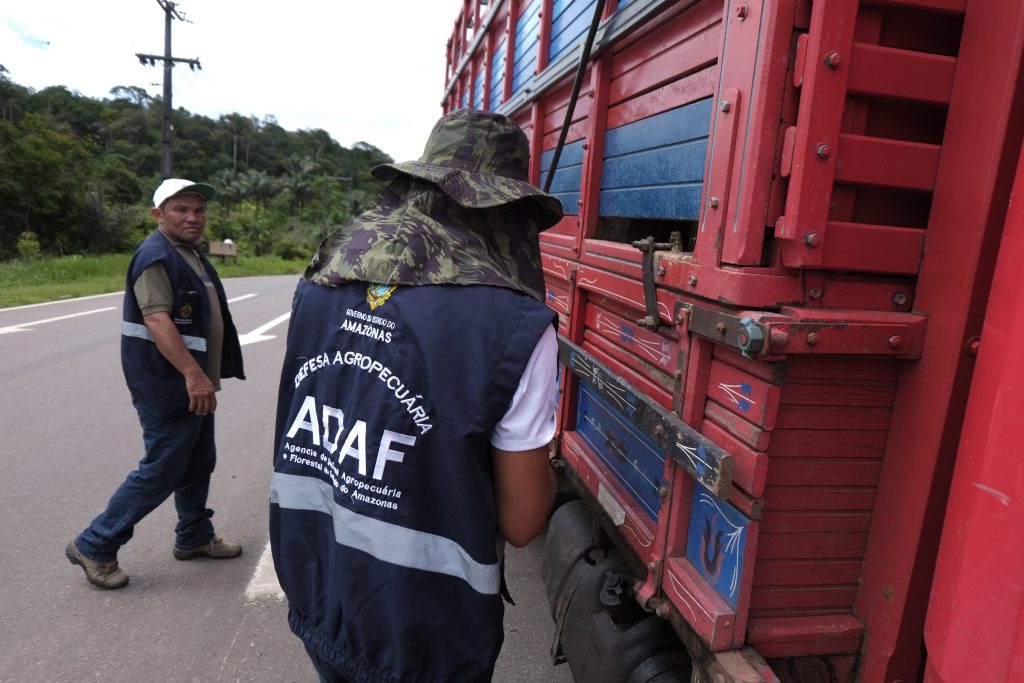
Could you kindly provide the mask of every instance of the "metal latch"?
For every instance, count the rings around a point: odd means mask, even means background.
[[[670,235],[670,243],[655,243],[653,235],[632,243],[633,247],[638,249],[643,253],[642,270],[642,278],[646,315],[635,322],[639,327],[650,330],[657,330],[660,324],[660,318],[657,300],[654,266],[654,260],[655,252],[670,250],[676,252],[682,251],[682,236],[680,231],[673,231]]]

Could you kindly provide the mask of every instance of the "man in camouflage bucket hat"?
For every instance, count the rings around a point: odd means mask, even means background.
[[[335,286],[344,281],[363,281],[390,284],[483,284],[510,287],[545,301],[537,234],[562,218],[561,202],[528,183],[529,148],[526,136],[516,124],[504,116],[463,109],[444,117],[435,125],[420,161],[381,165],[372,170],[376,178],[390,182],[372,207],[324,240],[305,276],[318,284]]]
[[[503,543],[524,546],[542,529],[554,499],[555,481],[547,460],[554,429],[556,346],[553,312],[544,305],[538,233],[561,218],[560,202],[527,183],[529,148],[525,134],[508,117],[464,109],[442,118],[434,128],[419,161],[377,166],[373,174],[389,183],[372,207],[324,240],[295,293],[280,387],[270,514],[271,540],[277,574],[289,601],[289,625],[304,643],[322,681],[490,681],[502,640]]]

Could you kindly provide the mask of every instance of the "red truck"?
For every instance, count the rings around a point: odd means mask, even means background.
[[[1024,430],[1024,264],[1024,2],[1007,0],[465,0],[449,43],[443,107],[497,110],[515,119],[532,139],[532,180],[562,200],[565,219],[540,236],[549,304],[558,314],[562,365],[556,462],[569,498],[550,520],[544,574],[554,620],[553,654],[582,682],[640,681],[942,683],[1024,681],[1024,455],[1016,439]]]

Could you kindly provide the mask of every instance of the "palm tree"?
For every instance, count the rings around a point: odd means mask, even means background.
[[[241,202],[245,197],[245,189],[238,174],[229,169],[223,169],[213,176],[212,181],[217,192],[217,201],[224,206],[226,214],[230,215],[231,209]]]
[[[280,188],[275,178],[263,171],[249,170],[240,176],[240,182],[245,195],[254,201],[258,212],[264,207],[267,201],[278,193]]]
[[[301,213],[306,201],[312,197],[313,193],[312,175],[317,169],[316,163],[308,157],[299,157],[293,154],[286,163],[286,174],[280,180],[282,187],[291,193],[293,200],[293,207],[297,213]]]

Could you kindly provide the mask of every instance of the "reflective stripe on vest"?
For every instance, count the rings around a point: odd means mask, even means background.
[[[334,501],[332,484],[320,479],[274,472],[272,480],[270,501],[284,509],[317,511],[333,516],[334,537],[338,544],[362,551],[381,561],[404,567],[440,573],[464,580],[478,593],[495,596],[499,591],[500,573],[499,564],[483,564],[476,561],[456,542],[438,535],[417,531],[364,516],[339,505]]]
[[[122,335],[125,336],[143,339],[153,342],[153,338],[148,328],[143,324],[133,323],[126,321],[122,321]],[[191,350],[201,352],[207,352],[207,341],[205,338],[185,335],[180,335],[186,347]]]

